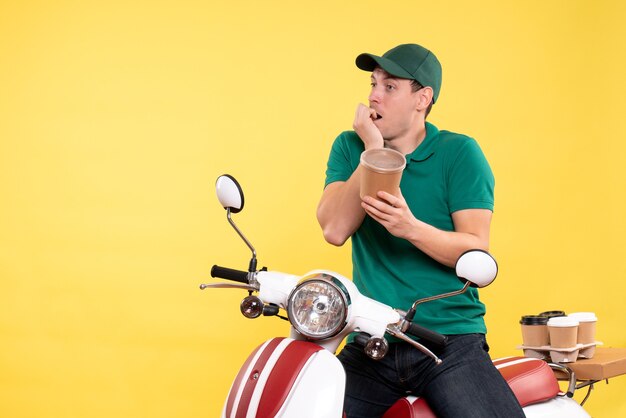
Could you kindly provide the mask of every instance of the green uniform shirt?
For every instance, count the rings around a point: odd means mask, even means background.
[[[494,200],[494,178],[488,163],[476,141],[466,136],[446,131],[440,131],[432,124],[426,122],[426,137],[414,152],[406,156],[407,164],[402,177],[400,188],[409,207],[416,218],[441,230],[454,231],[451,214],[457,210],[478,208],[493,210]],[[462,284],[456,276],[454,270],[435,261],[406,240],[395,237],[371,217],[367,216],[352,238],[353,281],[364,295],[396,308],[408,310],[415,300],[460,289]],[[479,299],[477,290],[471,287],[465,294],[418,305],[415,320],[418,324],[444,334],[485,333],[486,329],[484,322],[485,306]],[[364,145],[355,132],[347,131],[339,135],[332,146],[326,173],[326,185],[336,181],[347,181],[359,164]]]

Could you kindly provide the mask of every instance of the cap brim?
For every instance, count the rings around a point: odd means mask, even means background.
[[[396,77],[408,79],[414,79],[414,76],[397,64],[385,58],[366,53],[358,55],[355,61],[357,67],[362,70],[367,71],[373,71],[377,67],[381,68],[391,75]]]

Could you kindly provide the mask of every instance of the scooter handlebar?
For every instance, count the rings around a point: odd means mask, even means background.
[[[445,346],[447,342],[448,338],[447,336],[436,332],[426,328],[411,322],[405,333],[431,342],[437,345],[441,346]]]
[[[247,284],[249,283],[248,276],[249,273],[246,271],[237,270],[219,266],[218,265],[214,265],[211,270],[211,276],[215,278],[221,278],[238,282]]]

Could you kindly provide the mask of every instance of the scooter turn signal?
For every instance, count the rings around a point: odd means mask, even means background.
[[[259,317],[263,312],[264,305],[260,298],[251,295],[244,298],[241,303],[240,306],[241,313],[247,318],[252,319]]]
[[[389,346],[386,339],[378,337],[373,337],[368,340],[365,346],[364,350],[367,355],[371,358],[375,360],[379,360],[385,357],[388,351]]]

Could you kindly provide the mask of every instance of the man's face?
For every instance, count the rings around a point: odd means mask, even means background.
[[[377,126],[385,140],[391,140],[404,134],[413,126],[418,116],[417,108],[418,100],[418,94],[412,90],[411,81],[407,79],[396,78],[380,68],[376,68],[372,73],[371,78],[371,91],[369,97],[369,106],[377,112],[378,117],[374,120],[374,124]]]

